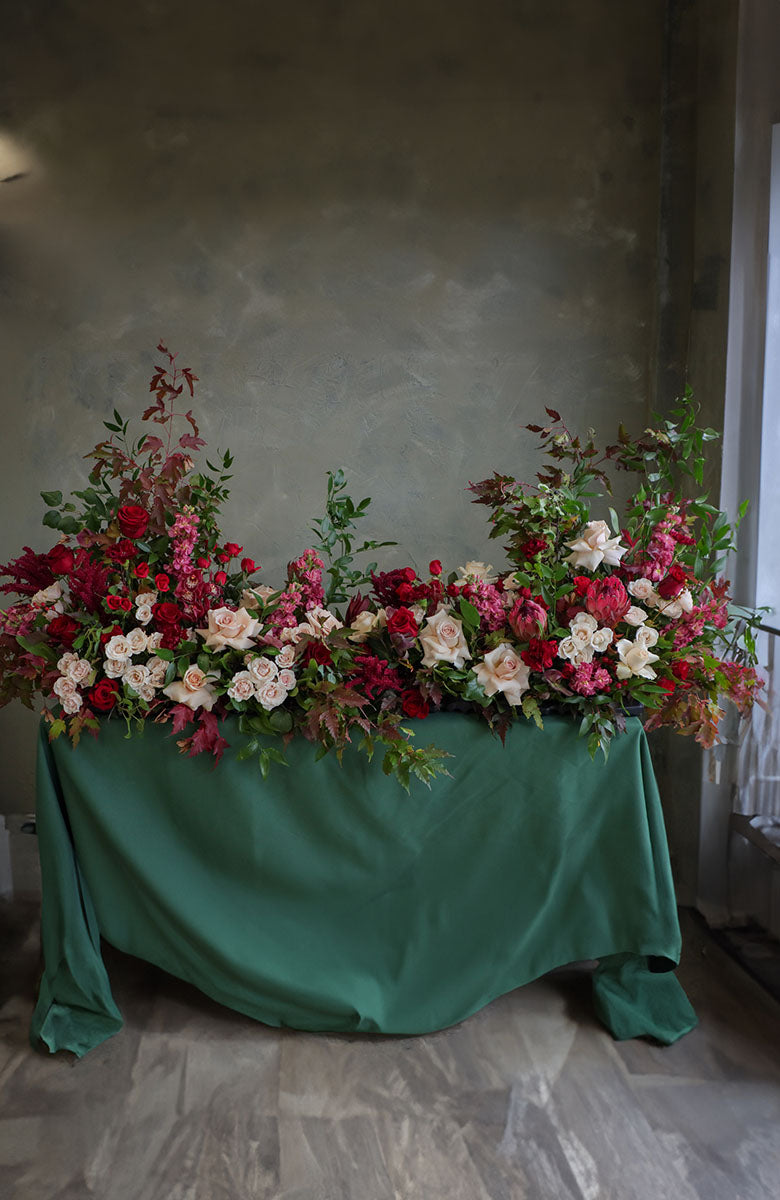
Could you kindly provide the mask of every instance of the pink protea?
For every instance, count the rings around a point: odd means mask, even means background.
[[[585,596],[586,609],[601,625],[613,628],[624,616],[630,606],[630,601],[624,584],[615,575],[600,579],[595,579],[590,582]]]
[[[544,632],[547,622],[547,607],[541,596],[531,596],[530,589],[526,588],[520,588],[518,593],[518,597],[507,619],[512,630],[519,641],[528,642],[533,638],[537,638]]]

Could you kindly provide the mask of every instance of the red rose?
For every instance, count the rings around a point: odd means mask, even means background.
[[[158,591],[163,592],[167,592],[170,588],[170,580],[168,575],[164,573],[159,573],[155,575],[155,586]]]
[[[123,538],[105,550],[105,556],[112,561],[120,564],[125,562],[134,557],[137,552],[133,544],[129,539]]]
[[[428,716],[430,709],[429,704],[416,689],[403,691],[401,698],[403,711],[407,716],[422,719]]]
[[[397,587],[397,597],[405,604],[414,600],[416,591],[415,587],[411,583],[403,582]]]
[[[134,570],[135,576],[142,579],[148,577],[150,570],[149,564],[145,562],[142,562],[137,564]]]
[[[172,626],[177,626],[181,623],[183,615],[180,609],[175,603],[169,602],[157,602],[152,607],[153,614],[156,624],[161,627]]]
[[[225,544],[224,549],[225,553],[230,557],[236,557],[243,551],[243,547],[235,543],[230,542]]]
[[[258,569],[253,559],[248,557],[246,557],[241,560],[241,571],[250,575],[256,572]]]
[[[673,693],[676,689],[676,684],[674,680],[667,678],[658,679],[659,686],[669,694]]]
[[[210,560],[206,557],[199,557],[196,561],[196,565],[203,570],[207,569],[210,565]]]
[[[66,615],[59,615],[47,624],[47,635],[55,642],[61,644],[70,649],[80,628],[79,624],[72,618]]]
[[[320,641],[316,641],[307,645],[303,657],[305,662],[307,663],[313,660],[322,665],[327,665],[332,662],[332,657],[331,653],[326,645]]]
[[[688,678],[691,667],[690,661],[685,660],[680,660],[672,664],[672,672],[679,680],[685,680]],[[51,629],[51,624],[48,628]]]
[[[589,577],[583,576],[575,576],[573,580],[574,588],[577,596],[582,597],[586,594],[592,581]]]
[[[390,634],[396,634],[406,638],[412,638],[416,637],[419,627],[415,617],[411,610],[404,607],[400,607],[392,612],[388,617],[387,622],[387,629]]]
[[[49,551],[45,557],[48,565],[55,575],[60,575],[69,574],[73,567],[74,563],[74,554],[68,547],[61,543],[56,545]]]
[[[136,505],[125,505],[118,508],[117,519],[121,533],[125,537],[133,539],[141,538],[147,530],[150,515],[142,508]]]
[[[433,576],[439,576],[442,571],[442,565],[440,560],[432,560],[429,564],[429,573]]]
[[[108,712],[115,704],[119,694],[119,685],[117,680],[102,678],[88,693],[89,704],[100,712]]]
[[[219,586],[223,586],[227,580],[227,574],[221,570],[216,573],[214,577],[215,581]]]
[[[672,564],[666,577],[658,584],[657,589],[658,594],[665,600],[671,600],[678,596],[682,591],[685,585],[687,577],[684,569],[679,564]]]
[[[123,610],[122,598],[114,594],[110,594],[105,597],[105,604],[109,611],[115,612]]]
[[[219,553],[216,557],[218,561],[224,564],[229,563],[231,556],[227,553]]]
[[[416,579],[416,572],[412,567],[402,568],[400,572],[401,576],[409,583],[413,583]]]

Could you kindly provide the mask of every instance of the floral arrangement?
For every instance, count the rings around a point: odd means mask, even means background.
[[[104,423],[109,435],[92,449],[88,486],[67,500],[57,491],[40,493],[48,507],[42,522],[60,535],[44,554],[30,548],[0,569],[0,590],[18,597],[0,616],[0,705],[16,697],[29,706],[40,696],[51,737],[98,733],[103,719],[169,722],[183,753],[221,756],[227,746],[225,717],[238,714],[239,758],[255,758],[264,776],[272,762],[284,762],[283,744],[298,733],[339,756],[354,737],[369,756],[381,744],[385,768],[407,788],[413,775],[426,783],[446,769],[442,750],[415,746],[413,723],[447,707],[477,712],[502,738],[513,719],[532,719],[542,728],[545,711],[573,712],[593,754],[623,728],[631,705],[643,705],[648,730],[666,723],[712,746],[725,695],[747,714],[762,684],[755,672],[754,613],[734,609],[720,571],[735,534],[727,519],[702,496],[683,497],[684,483],[701,489],[704,442],[717,435],[697,427],[692,399],[687,394],[671,418],[634,441],[623,431],[600,458],[591,434],[584,440],[571,434],[557,412],[548,408],[548,425],[526,427],[538,435],[548,463],[531,486],[501,474],[470,486],[476,501],[490,509],[490,537],[505,539],[509,566],[499,573],[478,561],[446,574],[436,559],[423,577],[412,566],[380,572],[375,562],[357,568],[356,557],[391,542],[352,542],[371,500],[351,501],[342,471],[329,472],[325,514],[313,523],[317,544],[289,563],[282,587],[259,582],[257,565],[238,543],[224,540],[218,523],[233,460],[229,453],[198,471],[192,456],[205,446],[192,411],[178,411],[185,393],[192,398],[197,377],[160,343],[164,364],[156,368],[149,387],[155,398],[141,418],[154,429],[133,440],[120,413]],[[610,493],[607,464],[642,478],[621,522],[610,507],[610,523],[591,516],[590,503]]]

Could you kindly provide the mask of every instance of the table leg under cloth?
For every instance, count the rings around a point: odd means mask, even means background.
[[[416,736],[452,752],[452,777],[407,794],[358,753],[314,763],[312,746],[299,740],[288,747],[289,768],[278,768],[266,782],[228,751],[219,766],[179,755],[166,727],[153,726],[127,740],[122,722],[104,722],[98,739],[87,738],[75,750],[63,739],[50,745],[42,729],[38,773],[38,829],[43,884],[42,937],[45,968],[31,1029],[32,1044],[84,1054],[122,1027],[100,951],[101,938],[190,982],[218,1001],[271,1025],[332,1032],[423,1033],[453,1025],[508,991],[569,962],[598,959],[593,981],[596,1013],[617,1039],[647,1034],[669,1044],[696,1025],[695,1015],[671,969],[679,959],[680,938],[662,814],[644,734],[637,720],[613,744],[608,763],[592,762],[570,721],[547,717],[544,732],[522,722],[511,728],[504,749],[473,716],[444,713],[414,724]],[[240,742],[235,722],[226,724],[228,740]]]

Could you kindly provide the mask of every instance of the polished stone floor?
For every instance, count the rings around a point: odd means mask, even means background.
[[[50,1057],[31,1051],[26,1037],[40,954],[35,909],[19,904],[0,908],[0,1191],[3,1200],[450,1200],[767,1200],[780,1196],[780,1005],[734,963],[691,916],[684,919],[685,953],[679,975],[700,1017],[700,1027],[669,1049],[639,1041],[615,1043],[592,1017],[587,973],[577,968],[555,974],[504,997],[456,1028],[420,1038],[309,1035],[270,1029],[219,1006],[158,970],[106,948],[106,961],[126,1028],[80,1061],[65,1053]]]

